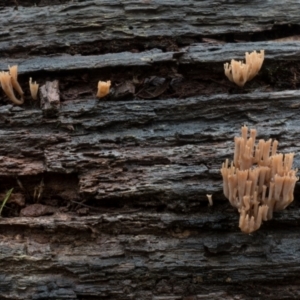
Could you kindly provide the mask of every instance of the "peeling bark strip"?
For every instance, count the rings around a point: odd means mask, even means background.
[[[299,42],[278,42],[273,41],[269,42],[243,43],[218,45],[196,44],[192,44],[179,60],[180,64],[203,63],[214,63],[219,62],[221,63],[232,59],[243,60],[245,59],[245,53],[254,50],[265,50],[265,58],[274,61],[298,61],[300,54],[299,46]]]
[[[77,2],[70,1],[61,5],[22,7],[21,0],[17,10],[7,6],[0,11],[0,27],[4,29],[1,34],[0,45],[1,51],[19,51],[20,46],[25,53],[28,49],[35,52],[44,49],[49,52],[53,47],[66,49],[75,45],[98,41],[117,41],[123,39],[131,40],[135,38],[147,39],[151,44],[151,37],[179,37],[206,36],[225,34],[256,32],[270,30],[277,24],[300,24],[300,17],[298,13],[299,4],[297,0],[283,2],[278,0],[263,2],[229,1],[187,1],[181,2],[176,0],[162,1],[158,0],[142,1],[128,0],[124,1],[116,0],[89,0]]]
[[[299,275],[299,184],[296,188],[294,203],[283,212],[274,214],[274,218],[253,235],[241,234],[237,226],[238,215],[222,194],[221,163],[232,156],[234,138],[243,124],[259,129],[259,138],[276,138],[280,143],[279,152],[296,152],[295,167],[300,167],[299,98],[299,46],[297,42],[266,42],[270,38],[285,37],[298,30],[300,1],[248,1],[106,0],[68,1],[64,0],[6,1],[0,4],[0,22],[2,30],[0,36],[0,70],[6,70],[8,64],[19,64],[21,84],[25,93],[25,105],[18,107],[8,104],[0,91],[0,199],[4,198],[8,189],[15,188],[0,218],[0,259],[1,265],[0,298],[14,300],[77,299],[148,300],[251,299],[297,299]],[[223,91],[223,63],[233,58],[242,59],[245,51],[265,49],[269,77],[261,82],[253,80],[251,86],[244,90],[228,88]],[[160,81],[193,80],[188,87],[212,84],[209,76],[216,76],[210,93],[199,91],[193,96],[174,94],[174,87],[161,99],[148,100],[135,98],[147,78],[158,77]],[[127,98],[96,100],[95,93],[97,80],[112,80],[115,93],[126,94]],[[32,76],[41,86],[42,108],[29,98],[28,79]],[[277,62],[287,65],[291,62],[293,84],[289,83],[290,88],[272,86],[282,77],[280,84],[290,80]],[[209,208],[206,194],[213,194],[214,205]],[[282,33],[274,29],[289,25],[291,30]],[[261,42],[240,42],[244,36]],[[217,39],[212,43],[206,38]],[[238,43],[223,43],[228,40]],[[267,34],[273,29],[274,35]]]
[[[13,62],[19,65],[20,72],[18,73],[23,74],[35,72],[43,70],[43,71],[54,72],[67,70],[72,71],[87,69],[99,69],[112,67],[149,66],[156,63],[176,62],[174,56],[175,52],[171,52],[163,53],[163,51],[159,49],[154,49],[139,53],[135,53],[125,52],[109,54],[84,56],[78,55],[73,56],[69,55],[38,57],[31,57],[25,60],[23,59],[13,59],[8,61],[8,59],[0,60],[0,68],[6,69],[8,64]]]
[[[266,53],[266,59],[273,61],[298,61],[300,56],[299,42],[259,42],[253,43],[249,47],[249,43],[228,44],[212,45],[203,43],[193,44],[187,48],[184,48],[178,51],[164,52],[159,49],[154,49],[138,53],[125,52],[99,55],[91,55],[87,56],[75,55],[74,56],[68,55],[37,57],[31,57],[27,59],[0,59],[0,70],[6,70],[8,64],[17,64],[19,68],[19,74],[28,75],[42,70],[53,73],[67,70],[72,71],[88,69],[88,70],[110,68],[155,66],[160,64],[171,63],[175,63],[178,65],[189,65],[197,63],[209,64],[210,63],[219,63],[222,70],[224,61],[229,61],[233,58],[243,60],[247,51],[264,49]]]

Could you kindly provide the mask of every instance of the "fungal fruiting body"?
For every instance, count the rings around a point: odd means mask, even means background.
[[[33,100],[37,100],[37,99],[39,84],[36,83],[36,80],[33,84],[32,79],[30,76],[29,83],[29,84],[31,95],[33,99]]]
[[[18,75],[18,71],[17,66],[11,66],[13,67],[9,67],[9,72],[0,72],[0,80],[1,86],[3,90],[10,100],[17,105],[20,105],[24,103],[24,99],[23,97],[24,93],[20,85],[19,84],[17,79]],[[21,97],[21,100],[17,99],[14,93],[13,88],[18,92]]]
[[[223,191],[226,198],[230,201],[231,205],[237,208],[240,214],[239,228],[246,233],[250,233],[258,229],[261,225],[262,221],[270,220],[273,216],[273,211],[277,211],[285,209],[294,199],[293,193],[298,176],[296,178],[297,169],[292,169],[294,153],[282,154],[277,154],[278,141],[269,139],[268,141],[260,140],[256,145],[256,129],[250,130],[250,135],[248,138],[248,127],[242,126],[242,137],[235,137],[235,149],[233,162],[229,165],[228,158],[222,166],[221,171],[223,179]]]
[[[24,93],[17,79],[18,79],[18,67],[19,66],[15,65],[11,67],[9,65],[8,69],[9,67],[9,72],[11,76],[11,80],[13,88],[17,91],[20,96],[23,96],[24,94]]]
[[[245,64],[241,61],[237,61],[232,59],[230,64],[225,62],[224,67],[225,74],[229,80],[233,82],[239,86],[242,87],[244,86],[246,82],[252,80],[258,73],[261,68],[262,65],[264,60],[264,50],[261,50],[259,54],[255,51],[254,51],[249,54],[247,51],[245,54]]]
[[[235,83],[239,86],[242,87],[246,82],[248,78],[248,72],[249,66],[245,64],[240,61],[231,60],[231,62],[230,64],[226,63],[224,64],[225,74],[228,78],[231,81]]]
[[[213,203],[212,194],[208,194],[205,196],[207,196],[209,204],[209,206],[213,206]]]
[[[248,81],[252,80],[258,73],[262,66],[264,59],[264,50],[260,50],[260,54],[255,51],[251,52],[250,55],[247,51],[245,54],[245,58],[246,64],[247,65],[249,66],[248,73]]]
[[[98,83],[98,87],[97,96],[98,98],[102,98],[106,96],[108,94],[109,94],[111,83],[111,81],[106,81],[108,82],[103,81],[99,81]]]
[[[24,103],[24,102],[23,93],[20,100],[16,98],[16,97],[13,90],[12,79],[11,75],[7,72],[0,72],[0,80],[1,86],[3,90],[10,100],[17,105],[20,105]]]

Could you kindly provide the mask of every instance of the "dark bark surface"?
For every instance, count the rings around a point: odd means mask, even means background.
[[[259,138],[276,138],[279,142],[279,152],[296,152],[294,166],[300,168],[300,121],[299,117],[300,97],[299,15],[299,1],[161,1],[35,1],[4,1],[0,6],[0,20],[2,31],[0,37],[0,70],[6,70],[8,65],[18,64],[21,84],[25,91],[25,105],[18,107],[12,105],[0,90],[0,200],[4,199],[7,191],[14,188],[12,195],[2,212],[0,223],[0,260],[1,266],[0,299],[125,299],[170,300],[227,299],[299,299],[300,244],[299,239],[299,185],[295,191],[295,201],[284,211],[274,214],[273,220],[264,223],[260,230],[250,235],[242,234],[238,227],[238,213],[223,196],[220,168],[224,160],[233,156],[233,138],[238,135],[243,124],[257,129]],[[243,89],[235,87],[223,74],[223,63],[232,59],[243,59],[245,51],[266,50],[266,59],[260,74]],[[43,102],[30,100],[28,84],[29,76],[46,87],[39,92]],[[98,80],[112,80],[111,95],[100,100],[95,97]],[[206,194],[213,194],[214,205],[209,208]]]

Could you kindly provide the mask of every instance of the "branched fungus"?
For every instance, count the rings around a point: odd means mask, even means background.
[[[282,154],[277,154],[278,141],[269,139],[268,141],[260,140],[256,145],[256,129],[250,130],[250,135],[248,138],[248,127],[242,126],[242,137],[235,137],[235,149],[233,162],[229,165],[228,158],[222,166],[221,171],[223,179],[223,191],[226,198],[230,201],[231,205],[237,208],[240,214],[239,226],[243,232],[250,233],[258,229],[261,225],[262,221],[270,220],[273,216],[273,211],[277,211],[285,209],[294,199],[293,193],[298,176],[296,178],[297,169],[292,169],[294,153]]]
[[[111,81],[106,81],[108,82],[103,81],[99,81],[98,83],[98,87],[97,96],[98,98],[102,98],[106,96],[108,94],[109,94],[111,83]]]
[[[36,83],[36,80],[33,84],[32,79],[30,76],[29,83],[29,84],[31,95],[33,99],[33,100],[37,100],[38,91],[39,87],[39,84]]]
[[[237,84],[238,86],[243,87],[246,82],[251,80],[256,76],[260,69],[264,60],[264,50],[261,50],[259,54],[255,51],[249,54],[247,51],[245,54],[245,63],[241,62],[242,61],[231,60],[231,64],[227,63],[224,64],[224,68],[225,74],[229,80]]]
[[[9,67],[9,72],[11,76],[11,80],[13,88],[17,91],[20,96],[23,97],[24,93],[18,81],[18,67],[19,66],[15,65],[11,67],[9,65],[8,69]]]
[[[16,97],[13,90],[12,77],[8,72],[0,72],[0,80],[1,86],[3,90],[10,100],[17,105],[22,105],[24,102],[23,93],[20,100],[16,98]]]
[[[17,79],[18,75],[18,68],[16,64],[15,66],[9,67],[9,72],[0,72],[0,82],[3,90],[10,100],[17,105],[20,105],[24,103],[24,99],[23,97],[24,93],[20,85],[19,84]],[[13,88],[18,92],[21,97],[21,100],[17,99],[14,93]]]

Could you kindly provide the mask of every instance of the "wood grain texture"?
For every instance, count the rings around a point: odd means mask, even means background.
[[[0,8],[0,22],[3,29],[0,35],[0,69],[6,69],[8,64],[19,64],[20,83],[26,88],[30,75],[41,84],[59,78],[61,104],[54,114],[49,114],[26,95],[26,105],[18,107],[6,103],[4,94],[0,93],[0,194],[2,198],[8,189],[14,188],[15,198],[25,199],[27,209],[37,202],[56,207],[48,216],[22,217],[16,204],[9,204],[11,218],[0,218],[0,262],[1,266],[0,299],[21,299],[107,299],[184,300],[219,299],[299,299],[299,183],[296,187],[294,203],[285,210],[274,214],[273,220],[264,223],[260,230],[251,235],[244,235],[238,228],[238,214],[222,194],[221,165],[224,160],[233,157],[234,138],[244,123],[258,130],[258,138],[278,138],[280,153],[296,152],[294,167],[300,167],[299,99],[300,91],[296,89],[269,90],[264,84],[256,85],[260,78],[245,90],[231,88],[231,93],[213,93],[181,98],[171,97],[147,100],[136,98],[98,100],[93,96],[96,79],[118,78],[114,85],[121,83],[120,74],[133,81],[135,73],[144,79],[153,76],[166,76],[186,69],[202,76],[205,84],[210,84],[206,77],[223,76],[223,63],[233,58],[242,59],[246,51],[265,49],[266,59],[263,72],[281,73],[281,63],[298,70],[299,48],[297,41],[271,41],[232,43],[199,43],[201,37],[231,34],[248,34],[268,31],[279,25],[299,25],[299,1],[244,1],[136,1],[54,1],[38,1],[36,6],[20,0],[17,8],[6,0]],[[162,47],[164,38],[180,41],[175,48]],[[214,205],[208,208],[207,193],[213,194]],[[143,49],[136,49],[136,40],[146,42]],[[79,86],[82,93],[66,97]],[[42,187],[42,199],[35,197]]]
[[[298,0],[292,0],[283,2],[279,0],[271,1],[196,1],[190,0],[182,2],[174,0],[163,1],[157,0],[128,0],[124,1],[116,0],[88,0],[84,1],[69,1],[60,5],[23,7],[21,0],[17,10],[12,7],[5,7],[0,10],[0,25],[3,30],[0,36],[0,46],[1,52],[41,51],[50,47],[65,49],[74,45],[98,41],[129,40],[136,38],[148,39],[150,43],[152,37],[174,37],[179,39],[183,37],[203,36],[264,31],[272,29],[274,25],[291,24],[299,24],[300,18],[298,12],[299,4]]]
[[[151,50],[139,52],[140,53],[125,52],[84,56],[80,55],[69,55],[63,54],[55,56],[32,56],[25,60],[20,58],[0,58],[0,69],[7,69],[7,66],[17,64],[20,75],[28,75],[41,72],[42,71],[55,74],[55,72],[71,71],[72,72],[83,70],[98,70],[112,68],[151,67],[166,64],[175,64],[179,66],[198,64],[218,64],[220,71],[224,72],[222,63],[235,59],[241,60],[245,59],[245,52],[251,52],[255,50],[265,49],[265,61],[272,62],[287,62],[299,60],[299,42],[295,41],[283,42],[270,41],[268,42],[242,43],[214,44],[196,43],[178,50],[179,51],[164,51],[156,48]]]
[[[279,139],[279,150],[285,152],[299,152],[299,146],[293,142],[299,140],[298,101],[300,95],[298,91],[285,91],[274,93],[257,93],[233,95],[217,95],[208,97],[202,96],[184,99],[118,101],[76,100],[63,103],[58,115],[50,118],[45,117],[40,109],[15,109],[9,104],[1,115],[2,125],[10,124],[9,128],[13,127],[15,131],[4,131],[0,151],[3,160],[0,176],[35,174],[47,172],[66,174],[75,173],[79,178],[80,192],[103,200],[117,197],[128,199],[132,196],[157,195],[158,199],[174,200],[188,197],[189,201],[198,201],[200,195],[219,192],[221,188],[219,169],[223,160],[232,157],[234,145],[233,138],[238,134],[242,124],[256,127],[260,138],[272,137]],[[26,159],[26,166],[17,162],[21,148],[22,159]],[[3,142],[9,134],[11,143],[8,145]],[[67,129],[71,124],[76,131],[71,131]],[[16,155],[15,168],[11,159]],[[300,162],[297,155],[295,159],[296,165]],[[214,184],[214,179],[217,174],[218,179]],[[22,128],[31,126],[26,131]],[[269,116],[279,116],[274,119]]]
[[[237,221],[237,216],[232,209],[221,213],[214,211],[191,214],[187,216],[162,213],[144,213],[105,215],[84,218],[72,217],[61,214],[51,218],[23,218],[1,221],[1,232],[5,237],[0,244],[2,259],[10,263],[10,267],[6,269],[6,276],[1,279],[0,291],[11,299],[25,298],[42,299],[46,298],[65,299],[75,299],[87,297],[97,298],[132,299],[194,299],[210,297],[217,300],[221,294],[226,300],[236,296],[246,299],[268,294],[270,298],[276,299],[287,283],[289,287],[282,299],[294,298],[297,294],[297,287],[291,284],[298,276],[298,265],[299,261],[295,255],[298,251],[297,234],[288,228],[297,225],[291,219],[296,216],[290,211],[283,212],[281,220],[268,222],[264,229],[254,235],[246,235],[233,229],[230,222]],[[272,282],[281,282],[276,288],[271,286]]]

